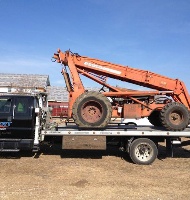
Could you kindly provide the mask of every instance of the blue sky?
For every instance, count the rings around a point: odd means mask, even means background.
[[[64,51],[69,49],[82,55],[97,58],[115,63],[131,66],[135,68],[143,69],[158,73],[173,78],[178,78],[184,81],[187,87],[190,91],[190,21],[190,0],[97,0],[14,0],[0,0],[0,72],[5,73],[46,74],[50,76],[51,85],[58,86],[65,86],[63,79],[60,73],[62,65],[51,62],[51,58],[58,48]],[[119,85],[123,87],[133,87],[129,84],[111,80],[113,85]],[[85,86],[95,86],[97,85],[85,78],[83,79]]]

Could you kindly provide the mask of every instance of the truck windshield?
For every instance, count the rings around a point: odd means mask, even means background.
[[[0,98],[0,113],[6,113],[10,112],[11,104],[11,99],[5,98]]]

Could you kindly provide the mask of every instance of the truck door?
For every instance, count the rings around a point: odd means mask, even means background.
[[[16,138],[20,138],[24,139],[25,138],[29,139],[29,138],[33,139],[34,135],[35,124],[34,109],[33,98],[26,96],[6,95],[8,96],[0,96],[0,138],[4,137],[11,138],[11,137]]]
[[[29,96],[16,96],[14,97],[13,114],[13,122],[12,124],[14,127],[15,132],[14,132],[18,137],[27,138],[33,138],[34,136],[35,123],[34,110],[34,98]]]

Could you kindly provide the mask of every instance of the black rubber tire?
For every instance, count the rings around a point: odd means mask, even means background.
[[[130,146],[129,153],[131,159],[135,164],[144,165],[149,165],[153,163],[157,157],[158,153],[158,149],[156,144],[151,140],[147,138],[138,138],[133,141]]]
[[[154,126],[162,127],[163,126],[160,118],[160,111],[156,110],[154,110],[148,117],[149,122]]]
[[[190,117],[188,109],[182,104],[177,102],[171,102],[164,106],[160,113],[161,121],[163,125],[167,130],[174,131],[181,131],[185,129],[188,125],[190,120]]]
[[[109,122],[111,121],[112,113],[112,107],[110,102],[107,97],[102,94],[98,92],[93,91],[89,91],[82,94],[77,98],[73,106],[72,112],[73,114],[73,118],[76,124],[77,125],[81,128],[102,128],[106,127]],[[83,110],[84,108],[85,110],[85,106],[89,108],[88,113],[87,111],[84,115]],[[97,118],[95,122],[93,120],[93,114],[96,115]],[[100,116],[95,112],[98,111],[100,111]],[[94,105],[94,109],[93,111],[93,107]],[[88,114],[89,111],[89,116]]]

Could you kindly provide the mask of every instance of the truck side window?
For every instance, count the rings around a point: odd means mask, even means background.
[[[16,99],[16,107],[15,112],[18,113],[26,113],[27,112],[28,100],[28,99],[23,98],[20,98]]]
[[[0,112],[3,113],[9,113],[10,112],[11,104],[11,99],[6,99],[2,98],[4,99],[0,99]]]
[[[19,102],[17,108],[17,112],[24,112],[24,107],[23,103]]]

